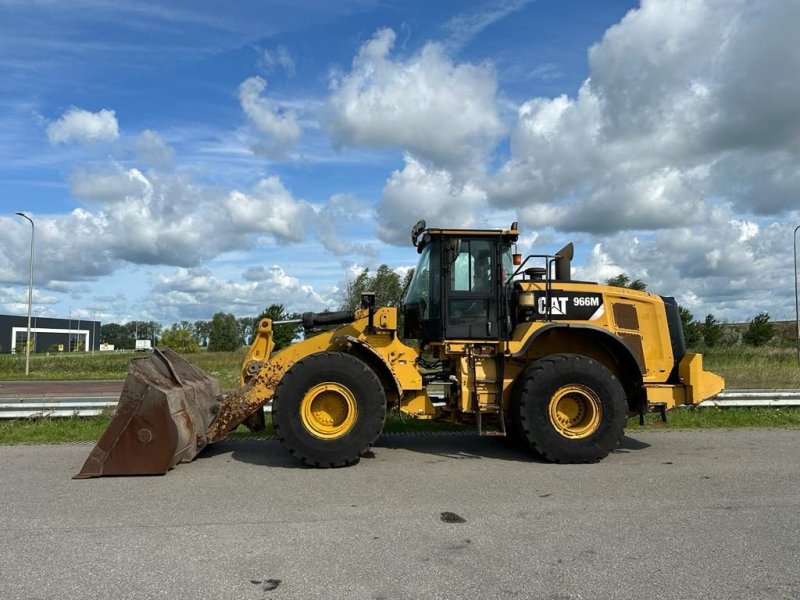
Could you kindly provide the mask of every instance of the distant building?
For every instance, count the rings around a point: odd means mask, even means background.
[[[55,352],[82,351],[94,349],[99,349],[99,342],[102,322],[77,319],[67,319],[40,317],[31,317],[31,352]],[[24,352],[27,333],[27,316],[0,315],[0,352],[5,353]]]

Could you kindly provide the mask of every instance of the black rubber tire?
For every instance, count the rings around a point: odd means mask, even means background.
[[[536,360],[522,373],[517,395],[512,403],[519,432],[532,450],[549,461],[560,463],[591,463],[606,457],[622,440],[627,419],[627,404],[624,389],[613,373],[602,364],[588,357],[572,354],[555,354]],[[564,386],[577,384],[588,388],[597,396],[601,409],[600,421],[594,432],[583,438],[569,438],[558,431],[551,421],[548,413],[550,400]]]
[[[297,458],[306,464],[320,468],[339,467],[354,464],[367,452],[380,435],[386,418],[386,397],[381,383],[375,372],[363,361],[353,356],[338,352],[325,352],[311,355],[299,361],[288,370],[276,388],[272,405],[272,417],[276,435],[284,447]],[[355,398],[357,410],[357,420],[351,429],[341,437],[334,439],[322,439],[312,434],[304,424],[300,413],[302,399],[313,386],[328,382],[337,383],[347,388]]]

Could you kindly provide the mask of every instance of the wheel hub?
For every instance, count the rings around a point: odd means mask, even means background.
[[[303,424],[312,435],[322,439],[337,439],[348,433],[356,423],[357,417],[357,407],[355,398],[350,390],[342,384],[331,382],[326,382],[314,386],[306,392],[301,402],[300,411]]]
[[[572,439],[578,439],[590,436],[598,429],[602,416],[602,409],[600,400],[593,390],[583,385],[572,384],[559,388],[553,395],[549,403],[548,412],[551,424],[560,435]]]

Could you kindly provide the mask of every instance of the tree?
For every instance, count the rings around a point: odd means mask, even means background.
[[[116,349],[120,349],[128,347],[128,336],[125,326],[115,323],[108,323],[100,326],[100,339],[102,343],[113,345]]]
[[[713,314],[706,315],[704,323],[700,326],[702,335],[706,346],[711,347],[718,345],[722,338],[723,334],[723,329]]]
[[[748,328],[743,335],[743,339],[744,343],[754,346],[762,346],[769,342],[774,337],[774,325],[770,322],[770,314],[763,312],[755,316],[750,322]]]
[[[193,332],[198,341],[201,346],[206,347],[208,346],[211,327],[211,322],[209,321],[198,320],[193,323]]]
[[[605,281],[605,284],[609,286],[626,288],[641,291],[645,291],[647,286],[645,282],[640,279],[631,280],[629,276],[623,272],[618,275],[610,278]]]
[[[161,345],[169,347],[177,352],[185,354],[190,353],[194,353],[199,351],[199,345],[193,333],[188,330],[179,328],[176,323],[172,327],[165,329],[162,333],[160,341]]]
[[[272,304],[264,309],[260,315],[251,321],[253,336],[258,329],[258,324],[262,318],[269,318],[273,321],[281,321],[301,318],[298,313],[290,313],[286,312],[282,304]],[[277,351],[289,345],[301,330],[303,325],[297,324],[290,324],[288,325],[279,325],[273,327],[273,339],[275,346],[274,351]]]
[[[236,319],[233,314],[220,312],[213,315],[210,331],[208,349],[210,351],[232,351],[238,349],[241,345],[238,326]]]
[[[405,282],[398,273],[384,264],[379,267],[374,276],[370,275],[368,270],[364,270],[355,278],[349,282],[342,295],[343,305],[342,310],[354,310],[360,306],[361,296],[364,292],[374,292],[376,296],[376,306],[400,306],[402,302]]]
[[[687,347],[694,347],[698,345],[701,340],[701,328],[699,323],[695,321],[692,313],[686,307],[679,306],[679,310],[685,341]]]
[[[257,321],[250,317],[237,318],[237,326],[241,345],[248,344],[252,339],[256,330],[254,327],[254,323],[257,328]]]

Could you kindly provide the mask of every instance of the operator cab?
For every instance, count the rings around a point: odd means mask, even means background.
[[[425,343],[445,340],[492,340],[507,339],[510,334],[507,315],[506,284],[514,271],[512,255],[518,235],[516,222],[509,230],[467,230],[426,228],[425,221],[419,221],[412,230],[412,242],[421,254],[403,303],[404,319],[404,336]]]

